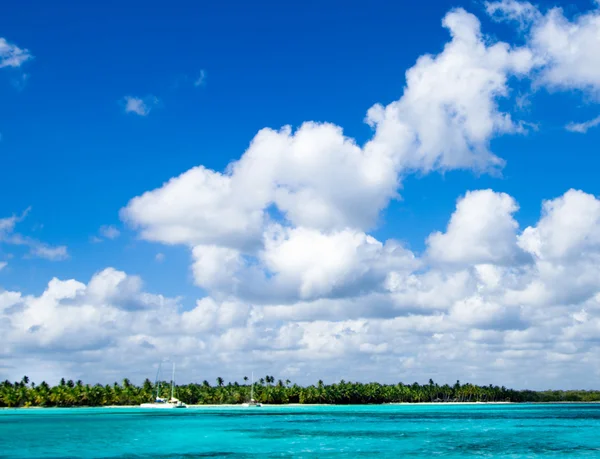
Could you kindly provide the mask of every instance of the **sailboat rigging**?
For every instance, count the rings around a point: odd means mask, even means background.
[[[174,396],[175,384],[175,363],[173,363],[171,385],[171,396],[168,400],[160,397],[160,383],[159,376],[161,369],[162,362],[160,362],[158,367],[155,384],[157,388],[156,396],[154,402],[150,403],[142,403],[139,407],[146,408],[185,408],[188,406],[179,400]]]
[[[243,406],[261,407],[263,405],[255,400],[254,399],[254,382],[253,371],[252,373],[251,384],[251,388],[250,401],[246,403],[243,404]]]

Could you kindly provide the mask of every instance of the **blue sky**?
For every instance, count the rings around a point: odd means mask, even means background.
[[[2,164],[0,219],[28,212],[14,229],[31,244],[0,243],[1,288],[27,295],[41,295],[53,277],[87,283],[93,275],[109,267],[143,279],[145,292],[179,299],[178,310],[192,310],[199,298],[234,298],[198,277],[192,266],[198,255],[191,248],[209,243],[197,239],[170,244],[163,236],[150,238],[143,234],[156,214],[140,214],[128,220],[124,216],[132,199],[199,165],[220,172],[243,155],[256,133],[264,128],[299,127],[306,121],[334,123],[361,146],[374,137],[374,129],[365,123],[366,111],[377,102],[386,105],[401,98],[407,84],[405,74],[424,54],[439,55],[451,38],[441,19],[454,8],[463,8],[480,20],[486,46],[499,41],[532,50],[532,63],[525,72],[506,70],[506,95],[491,94],[498,112],[507,113],[524,132],[511,134],[496,125],[482,143],[506,163],[493,174],[469,164],[430,171],[411,167],[398,169],[400,199],[385,200],[375,221],[358,228],[379,240],[397,239],[418,258],[427,259],[429,234],[445,230],[460,198],[469,190],[489,189],[512,196],[520,208],[512,213],[521,231],[540,222],[542,201],[557,199],[572,187],[593,196],[600,194],[596,176],[600,127],[581,133],[564,129],[568,123],[589,121],[600,115],[598,100],[600,79],[585,69],[580,72],[562,54],[543,64],[540,40],[536,37],[552,7],[563,6],[562,19],[589,28],[580,18],[598,14],[594,2],[582,2],[566,5],[542,1],[521,25],[491,17],[484,2],[312,2],[262,2],[259,6],[236,1],[200,2],[174,0],[170,3],[133,1],[117,2],[26,1],[5,5],[0,20],[0,36],[33,56],[18,66],[0,67],[0,156]],[[53,261],[29,253],[34,245],[65,246],[69,256]],[[150,110],[142,115],[127,111],[126,97],[140,98]],[[544,72],[565,67],[575,72],[559,81]],[[111,239],[101,235],[103,225],[117,228],[119,235]],[[512,2],[505,0],[499,16],[510,19]],[[311,226],[287,220],[282,209],[281,224],[301,228]],[[330,176],[332,185],[347,180],[333,169]],[[258,299],[254,294],[237,300],[250,304]],[[239,255],[256,261],[261,255],[243,252]],[[469,259],[465,270],[479,264]],[[441,77],[438,85],[453,85]],[[278,274],[268,266],[266,276]],[[228,250],[240,250],[224,242]],[[424,261],[431,270],[437,265]]]

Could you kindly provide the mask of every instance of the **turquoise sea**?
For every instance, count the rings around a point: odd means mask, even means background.
[[[243,408],[190,408],[182,410],[147,410],[136,408],[104,408],[0,410],[0,458],[205,458],[209,457],[272,458],[366,458],[370,457],[443,458],[600,458],[600,404],[561,404],[557,405],[473,405],[319,406]]]

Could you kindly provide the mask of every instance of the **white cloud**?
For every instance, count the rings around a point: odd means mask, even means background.
[[[573,88],[590,91],[597,97],[600,93],[600,57],[596,51],[600,46],[600,10],[595,10],[579,16],[573,21],[569,21],[564,15],[562,9],[556,8],[551,10],[541,19],[533,25],[531,32],[531,45],[546,62],[541,75],[541,80],[544,84],[561,89],[569,89]]]
[[[161,188],[146,193],[133,199],[121,213],[122,217],[134,227],[141,227],[143,238],[171,244],[209,244],[217,242],[224,245],[233,246],[244,245],[248,240],[259,239],[264,217],[261,203],[256,204],[254,200],[260,200],[260,189],[249,184],[244,191],[238,191],[230,178],[199,166],[169,181]]]
[[[150,112],[154,105],[158,104],[158,99],[153,96],[148,96],[142,99],[137,97],[129,96],[124,97],[125,107],[125,113],[134,113],[141,116],[147,116]]]
[[[527,227],[519,238],[519,245],[532,254],[542,259],[555,259],[559,260],[584,257],[596,254],[600,251],[600,201],[593,196],[578,190],[570,190],[562,196],[553,200],[543,202],[543,216],[535,227]]]
[[[4,269],[8,264],[8,263],[3,261],[1,262],[0,263],[0,271]]]
[[[512,48],[505,43],[493,43],[481,33],[479,19],[461,9],[448,13],[442,23],[451,33],[452,41],[446,44],[443,52],[436,56],[425,55],[419,58],[416,65],[406,73],[407,85],[403,98],[383,109],[380,105],[369,110],[368,120],[378,128],[372,144],[385,148],[395,146],[391,138],[395,131],[401,131],[402,126],[410,126],[413,137],[405,159],[409,167],[427,171],[437,167],[442,169],[473,168],[484,170],[500,166],[503,162],[490,152],[488,146],[490,139],[496,134],[521,132],[524,128],[512,120],[509,114],[498,111],[497,100],[508,95],[507,79],[512,75],[525,76],[533,66],[532,54],[526,48]]]
[[[271,275],[271,282],[287,290],[291,288],[299,298],[304,300],[332,296],[354,296],[361,293],[382,289],[389,273],[411,271],[419,265],[413,254],[394,241],[388,241],[383,244],[365,233],[348,230],[325,233],[303,228],[290,229],[275,226],[265,234],[265,249],[260,255],[261,262]]]
[[[199,87],[197,86],[202,86],[206,84],[206,79],[207,75],[206,71],[202,69],[199,74],[198,78],[194,81],[194,86]]]
[[[389,273],[403,273],[415,269],[419,264],[412,253],[393,240],[383,244],[365,233],[348,230],[323,233],[313,229],[301,228],[292,229],[273,224],[264,234],[264,248],[260,250],[255,258],[247,258],[238,250],[213,246],[196,246],[193,250],[194,263],[193,268],[195,283],[218,296],[235,295],[243,299],[264,302],[291,302],[336,297],[349,297],[376,290],[384,291]]]
[[[0,68],[9,67],[17,68],[29,60],[31,60],[33,57],[27,49],[22,49],[3,38],[0,38]]]
[[[29,240],[28,244],[31,246],[30,254],[35,257],[43,258],[54,261],[63,260],[68,258],[68,252],[66,246],[61,246],[53,247],[40,243],[36,241]]]
[[[514,0],[502,0],[497,2],[485,2],[486,10],[491,17],[498,20],[510,20],[525,24],[529,24],[535,20],[540,18],[541,14],[535,6],[527,2],[521,2]]]
[[[517,236],[518,224],[512,215],[519,209],[514,199],[505,193],[497,193],[490,190],[481,190],[468,193],[458,201],[456,209],[450,220],[446,233],[436,232],[431,234],[428,239],[428,254],[432,260],[440,262],[459,263],[468,265],[473,264],[492,263],[499,264],[514,263],[521,254],[517,244]]]
[[[499,2],[486,2],[487,12],[496,18],[520,21],[522,27],[528,30],[526,44],[533,54],[537,71],[535,77],[536,84],[559,90],[579,89],[587,92],[594,97],[600,97],[600,57],[596,51],[600,46],[600,9],[597,7],[572,19],[567,18],[561,8],[552,8],[544,14],[530,3],[511,0],[503,0]]]
[[[600,116],[588,121],[580,123],[576,123],[572,122],[568,124],[565,128],[569,131],[579,133],[586,133],[590,129],[600,125]]]
[[[194,262],[192,267],[195,283],[199,286],[215,291],[223,291],[234,292],[239,281],[236,276],[243,267],[243,260],[240,252],[234,249],[227,248],[214,245],[200,245],[193,248],[193,254]]]
[[[385,381],[434,379],[447,383],[457,379],[522,387],[588,387],[590,364],[599,364],[597,334],[600,322],[600,200],[574,189],[544,204],[539,222],[520,233],[514,215],[518,205],[512,196],[487,190],[469,192],[458,201],[446,233],[439,234],[452,248],[450,260],[465,266],[443,263],[429,266],[406,249],[393,242],[382,243],[355,229],[324,232],[314,229],[269,225],[263,248],[251,259],[237,250],[214,246],[196,246],[193,250],[195,280],[211,293],[189,309],[182,308],[180,301],[144,292],[140,278],[109,268],[98,273],[87,283],[53,279],[40,297],[0,291],[0,329],[6,338],[8,361],[6,375],[17,379],[26,368],[22,364],[44,361],[68,377],[105,381],[126,375],[140,381],[151,373],[152,363],[165,355],[177,361],[182,381],[220,376],[239,379],[252,369],[309,383],[321,377],[365,380],[364,376]],[[516,242],[532,256],[526,265],[512,255]],[[468,222],[471,213],[480,212],[485,223]],[[474,248],[462,243],[464,238],[471,238]]]
[[[16,224],[24,220],[32,208],[28,208],[19,216],[15,215],[0,219],[0,244],[4,244],[17,246],[24,246],[29,248],[29,252],[27,256],[32,257],[43,258],[54,261],[63,260],[68,258],[68,251],[66,246],[52,246],[33,238],[25,236],[15,231]]]

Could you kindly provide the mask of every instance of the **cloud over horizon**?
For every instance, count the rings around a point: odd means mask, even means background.
[[[94,275],[87,285],[75,280],[52,280],[44,293],[37,297],[9,291],[0,292],[0,314],[7,343],[5,355],[15,374],[53,351],[55,373],[106,381],[114,372],[123,371],[135,379],[145,378],[156,360],[165,356],[176,360],[183,379],[206,379],[198,373],[238,378],[255,369],[302,381],[312,381],[316,375],[362,380],[367,373],[384,380],[422,380],[431,376],[446,383],[461,377],[483,384],[494,381],[520,388],[555,388],[561,381],[591,381],[585,384],[565,383],[570,387],[592,387],[589,367],[598,360],[596,337],[600,326],[600,200],[581,191],[569,190],[563,195],[543,203],[541,217],[535,225],[521,229],[512,215],[517,205],[513,197],[488,190],[475,190],[460,198],[446,233],[433,233],[428,239],[430,248],[442,243],[439,239],[459,230],[464,215],[495,215],[495,238],[503,243],[490,246],[486,224],[469,229],[466,257],[456,257],[454,243],[441,244],[452,251],[451,264],[429,264],[427,260],[393,243],[357,238],[355,234],[322,236],[306,234],[296,241],[293,232],[275,236],[276,245],[266,251],[258,265],[272,272],[255,291],[247,289],[259,274],[233,261],[223,263],[224,253],[194,252],[196,280],[210,292],[191,309],[182,309],[178,300],[144,292],[140,278],[109,268]],[[511,255],[519,250],[529,256],[525,259]],[[111,363],[111,357],[120,354],[119,365]],[[301,239],[323,237],[322,242]]]

